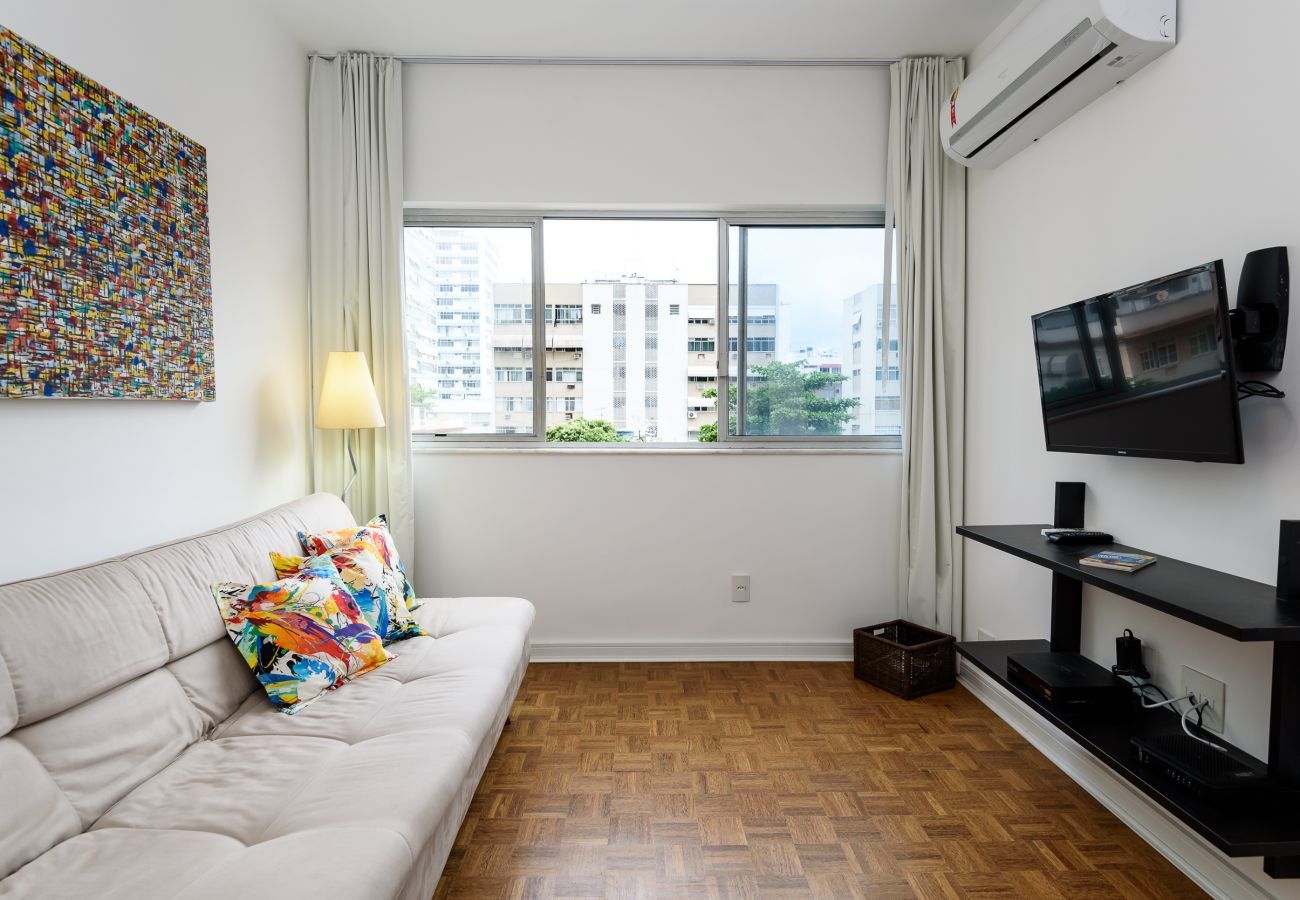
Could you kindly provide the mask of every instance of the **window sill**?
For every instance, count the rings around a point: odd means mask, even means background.
[[[901,455],[901,448],[833,447],[777,447],[773,446],[688,448],[678,447],[578,445],[558,446],[496,445],[441,445],[415,444],[411,450],[414,455],[482,454],[493,455],[544,455],[681,456],[722,455],[758,455],[831,456],[835,455],[868,456],[877,455],[894,456]]]

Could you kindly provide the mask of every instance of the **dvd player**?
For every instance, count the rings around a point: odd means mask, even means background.
[[[1007,657],[1007,678],[1048,703],[1057,705],[1070,704],[1108,704],[1122,702],[1131,690],[1130,686],[1101,666],[1078,653],[1050,652],[1014,653]]]

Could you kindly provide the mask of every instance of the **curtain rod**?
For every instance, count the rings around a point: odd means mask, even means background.
[[[587,57],[396,55],[395,59],[407,64],[434,65],[504,65],[527,66],[715,66],[738,67],[882,67],[897,62],[897,58],[746,58],[722,57],[718,58],[670,57]],[[323,58],[333,58],[333,53],[314,54]]]

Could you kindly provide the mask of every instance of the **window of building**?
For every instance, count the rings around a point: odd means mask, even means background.
[[[551,305],[546,306],[547,322],[555,324],[580,324],[583,320],[583,308],[581,304],[559,304]]]
[[[884,232],[870,216],[791,216],[768,222],[755,217],[662,217],[484,214],[407,210],[407,282],[413,433],[417,438],[543,441],[547,426],[578,417],[608,420],[621,441],[695,446],[715,439],[750,446],[789,441],[852,440],[851,446],[897,446],[899,421],[897,331],[888,338],[888,359],[881,359],[885,339],[879,324],[887,315],[894,330],[897,314],[880,308]],[[1181,339],[1186,353],[1202,352],[1202,336]],[[718,289],[719,261],[724,258],[730,283]]]
[[[1143,371],[1149,371],[1172,366],[1178,362],[1178,350],[1176,342],[1170,341],[1155,341],[1140,351],[1140,364]]]
[[[1217,351],[1218,344],[1216,327],[1212,325],[1190,335],[1188,340],[1190,356],[1198,356]]]

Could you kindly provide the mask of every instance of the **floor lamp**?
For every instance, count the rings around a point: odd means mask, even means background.
[[[333,351],[328,354],[320,399],[316,412],[315,425],[321,429],[344,429],[345,446],[351,467],[351,475],[341,495],[345,503],[359,472],[352,444],[352,433],[355,429],[384,427],[385,423],[364,352]]]

